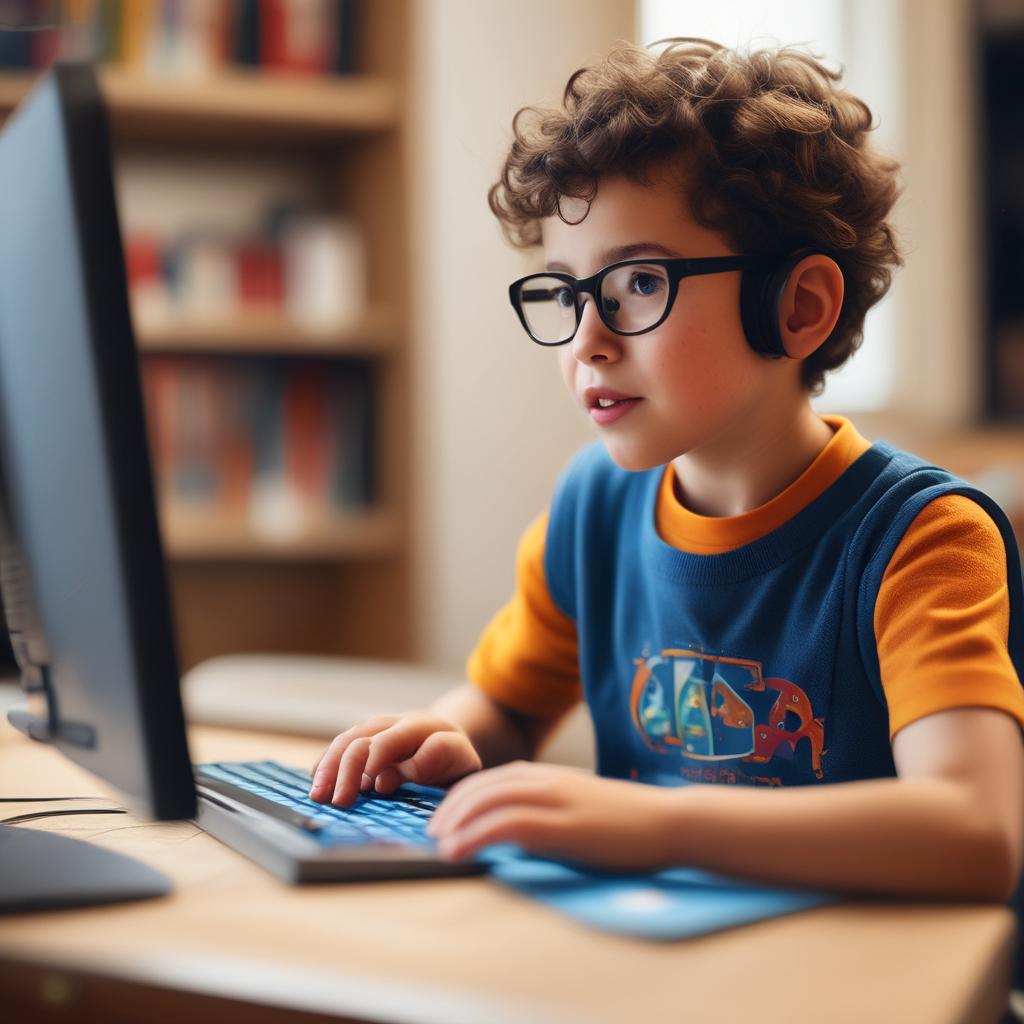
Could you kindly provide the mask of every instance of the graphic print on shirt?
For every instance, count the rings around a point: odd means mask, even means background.
[[[701,762],[733,762],[737,764],[767,764],[777,757],[792,759],[800,742],[806,740],[810,754],[810,766],[816,778],[823,778],[824,718],[816,718],[805,690],[785,679],[764,677],[761,662],[706,654],[697,650],[667,649],[649,658],[637,659],[630,700],[632,722],[647,747],[655,752]]]

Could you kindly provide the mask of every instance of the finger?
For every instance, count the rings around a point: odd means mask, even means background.
[[[455,809],[442,817],[440,810],[432,817],[427,830],[429,835],[439,838],[453,835],[466,828],[478,818],[501,808],[553,808],[563,803],[556,791],[542,779],[527,779],[511,777],[483,787],[475,787],[470,797],[463,799]]]
[[[347,733],[342,733],[334,738],[316,765],[310,789],[310,798],[315,800],[322,801],[332,792],[337,772],[337,766],[348,742]]]
[[[460,814],[463,806],[477,799],[479,793],[513,779],[531,777],[550,781],[546,774],[535,765],[525,762],[513,762],[502,766],[485,770],[468,776],[456,784],[445,797],[432,819],[432,824],[440,828],[445,827]]]
[[[352,740],[347,747],[339,763],[336,782],[331,802],[335,806],[347,807],[354,803],[359,793],[372,740],[370,737],[360,737]]]
[[[404,779],[428,785],[445,785],[479,770],[481,766],[480,758],[466,736],[456,732],[437,732],[427,737],[412,757],[395,766]]]
[[[398,763],[413,757],[425,741],[433,734],[442,733],[457,735],[450,724],[440,719],[426,716],[417,716],[403,719],[375,736],[366,768],[367,773],[373,778],[386,766]]]
[[[465,828],[440,840],[437,848],[441,856],[450,860],[462,860],[472,857],[486,847],[499,843],[513,843],[530,852],[542,854],[565,854],[569,852],[560,812],[542,808],[505,807],[480,817]]]
[[[310,798],[323,801],[333,790],[341,757],[353,739],[374,734],[394,724],[400,716],[376,716],[358,724],[336,736],[318,762],[313,773],[313,780],[310,791]]]
[[[396,766],[387,766],[377,775],[376,780],[372,782],[372,786],[376,792],[382,795],[392,795],[406,780]],[[368,779],[368,775],[363,778]]]

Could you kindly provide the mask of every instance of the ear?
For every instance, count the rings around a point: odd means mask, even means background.
[[[790,273],[779,304],[780,334],[787,355],[794,359],[805,359],[818,349],[830,335],[838,319],[843,304],[844,282],[842,272],[834,260],[823,254],[812,254],[800,261]]]

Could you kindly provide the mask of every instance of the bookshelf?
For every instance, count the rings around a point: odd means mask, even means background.
[[[168,353],[219,353],[295,355],[382,356],[392,353],[397,343],[398,329],[397,319],[389,309],[382,307],[370,311],[357,324],[344,328],[321,328],[293,323],[283,316],[268,312],[245,313],[230,317],[218,318],[174,317],[151,323],[136,322],[137,346],[141,352]]]
[[[115,67],[101,68],[101,83],[109,109],[115,141],[160,141],[168,144],[227,136],[235,142],[280,144],[291,143],[336,144],[341,136],[392,131],[398,122],[399,94],[396,83],[381,76],[305,77],[269,72],[225,70],[198,79],[156,78]],[[0,113],[7,114],[28,92],[35,78],[32,73],[4,73],[0,85]]]
[[[400,540],[399,525],[394,514],[382,511],[313,520],[298,530],[277,536],[259,533],[246,523],[229,516],[217,516],[201,510],[192,510],[179,504],[165,506],[160,513],[166,546],[174,558],[182,562],[197,561],[245,562],[253,560],[295,562],[329,560],[337,558],[371,559],[397,551]]]
[[[316,201],[356,222],[366,246],[367,309],[353,321],[334,326],[297,322],[278,310],[245,310],[230,314],[134,318],[141,369],[152,357],[287,364],[293,359],[366,365],[373,412],[373,493],[370,505],[328,515],[312,512],[283,530],[257,529],[246,517],[160,496],[160,514],[182,670],[214,655],[242,651],[270,651],[400,658],[412,656],[411,587],[407,318],[408,254],[405,97],[412,12],[408,0],[377,0],[360,5],[356,39],[357,74],[318,76],[226,68],[195,79],[149,77],[114,65],[100,67],[100,81],[109,110],[116,161],[140,154],[159,159],[224,154],[255,166],[267,159],[317,167]],[[35,73],[0,71],[0,119],[5,118],[32,87]]]

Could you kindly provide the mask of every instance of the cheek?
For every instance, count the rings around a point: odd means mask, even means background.
[[[575,378],[578,362],[573,355],[571,351],[571,343],[558,348],[558,362],[560,371],[563,379],[570,392],[575,394]]]
[[[685,394],[690,402],[705,406],[719,403],[730,393],[745,390],[759,377],[760,359],[748,344],[738,317],[688,317],[677,331],[669,333],[653,354],[651,371],[657,378],[672,382],[672,390]]]

